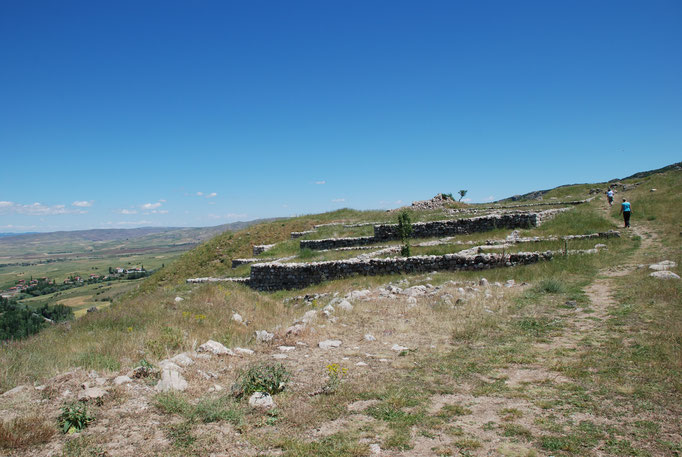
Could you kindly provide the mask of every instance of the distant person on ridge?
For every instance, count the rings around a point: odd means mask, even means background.
[[[623,203],[622,201],[620,212],[623,216],[624,220],[624,225],[625,229],[630,227],[631,206],[630,202],[628,202],[626,198],[623,198]]]
[[[614,191],[611,189],[609,189],[606,194],[609,205],[610,206],[612,206],[614,197]]]

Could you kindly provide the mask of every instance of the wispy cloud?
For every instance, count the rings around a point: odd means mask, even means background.
[[[137,221],[109,221],[103,224],[103,226],[109,226],[107,227],[116,226],[134,226],[139,225],[137,226],[152,224],[152,221],[146,220],[139,220]]]
[[[231,220],[244,219],[248,217],[248,215],[244,213],[229,213],[225,214],[208,214],[209,219],[216,219]]]
[[[148,203],[141,205],[141,208],[147,210],[152,210],[158,208],[162,206],[162,203],[160,202],[156,202],[158,203]]]
[[[199,191],[198,193],[197,191],[195,195],[198,196],[202,196],[204,195],[203,192]]]
[[[213,192],[211,193],[207,195],[206,194],[206,198],[213,198],[217,196],[218,194],[215,192]]]
[[[148,214],[167,214],[170,212],[167,210],[150,210]]]
[[[320,181],[316,181],[315,184],[318,185],[322,185],[326,184],[326,181],[324,180],[318,180]]]
[[[342,203],[346,201],[345,198],[338,198],[330,200],[335,203]]]
[[[470,198],[466,197],[468,198],[463,198],[459,201],[463,202],[468,203],[472,201],[471,198]]]
[[[68,208],[64,205],[47,205],[37,202],[30,204],[19,204],[7,201],[2,201],[0,204],[0,214],[14,213],[23,215],[42,216],[68,214],[84,214],[88,211],[77,209]]]
[[[72,206],[79,207],[90,207],[93,205],[94,201],[92,200],[90,201],[74,201],[72,204]]]
[[[486,201],[494,201],[495,199],[496,198],[492,195],[491,195],[487,197]]]
[[[130,215],[137,214],[137,210],[132,209],[122,209],[115,212],[125,215]]]

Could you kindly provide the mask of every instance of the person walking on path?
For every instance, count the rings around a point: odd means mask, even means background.
[[[624,220],[624,225],[625,229],[630,227],[631,206],[630,202],[628,202],[626,198],[623,198],[623,203],[622,201],[620,212],[623,216]]]
[[[609,205],[610,206],[612,206],[614,197],[614,191],[611,189],[609,189],[606,194]]]

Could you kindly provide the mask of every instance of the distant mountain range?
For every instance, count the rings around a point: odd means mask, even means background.
[[[98,229],[41,233],[24,233],[20,234],[4,233],[0,235],[0,257],[47,256],[55,256],[96,252],[106,250],[142,249],[147,248],[171,248],[176,247],[186,249],[203,242],[218,234],[228,231],[237,231],[252,225],[274,220],[278,218],[271,218],[248,221],[242,221],[210,227],[147,227],[128,229]]]

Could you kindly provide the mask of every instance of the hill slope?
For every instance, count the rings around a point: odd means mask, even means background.
[[[0,396],[0,410],[5,420],[0,445],[10,446],[12,455],[217,455],[351,456],[534,455],[577,456],[664,456],[682,452],[679,418],[682,413],[682,282],[652,278],[647,265],[666,260],[682,263],[680,244],[682,171],[672,170],[624,181],[633,209],[633,230],[621,230],[621,238],[574,243],[569,249],[605,244],[597,253],[556,257],[552,262],[494,270],[395,276],[354,277],[301,290],[262,294],[238,285],[219,284],[185,285],[185,277],[229,274],[231,258],[250,256],[252,244],[280,242],[274,253],[289,253],[295,245],[289,234],[331,221],[366,222],[395,217],[382,212],[341,211],[260,224],[236,233],[222,234],[189,252],[145,282],[139,290],[113,304],[111,308],[21,342],[6,345],[0,357],[0,386],[5,390],[23,382],[27,386]],[[587,233],[621,226],[618,210],[599,198],[566,212],[538,228],[520,231],[521,237]],[[281,377],[281,369],[262,367],[280,361],[291,379],[281,378],[285,391],[273,396],[278,408],[266,412],[249,408],[247,400],[227,393],[236,382],[244,390],[250,382],[239,374],[250,368]],[[185,392],[157,393],[153,375],[117,385],[112,382],[144,360],[155,365],[182,352],[193,362],[179,370],[188,383]],[[82,384],[101,385],[108,394],[88,407],[96,419],[83,433],[73,436],[61,436],[54,430],[61,407],[80,392]],[[223,356],[196,354],[197,346],[209,339],[255,351]],[[605,182],[552,189],[548,197],[580,199]],[[502,230],[457,238],[480,243],[486,237],[505,239],[512,231]],[[13,440],[24,420],[31,420],[32,437]],[[256,340],[255,330],[269,330],[274,338],[267,343]],[[317,346],[327,340],[339,341],[332,350]],[[288,328],[306,314],[306,324]],[[329,233],[357,230],[331,227]],[[39,404],[43,416],[32,416]],[[353,309],[339,299],[346,296]]]

